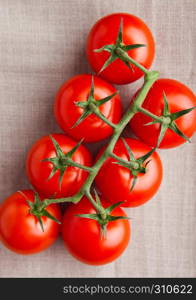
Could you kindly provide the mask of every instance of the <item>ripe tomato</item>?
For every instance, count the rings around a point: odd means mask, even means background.
[[[131,207],[138,206],[145,203],[151,198],[152,198],[157,191],[161,183],[162,179],[162,164],[160,159],[157,153],[154,151],[147,161],[150,161],[146,167],[146,173],[138,173],[137,178],[135,185],[131,191],[131,188],[133,184],[134,177],[130,170],[113,162],[117,161],[113,158],[108,158],[103,165],[95,179],[96,184],[106,200],[112,203],[123,201],[125,202],[121,206],[127,207]],[[143,143],[137,140],[129,138],[125,139],[133,154],[136,159],[144,155],[152,149]],[[113,153],[122,159],[128,162],[128,153],[126,148],[122,140],[118,140],[114,149]],[[101,155],[105,147],[103,147],[98,154],[97,158]]]
[[[140,19],[133,15],[125,13],[113,13],[115,14],[108,15],[98,20],[92,28],[88,36],[86,49],[88,61],[95,72],[98,73],[111,54],[107,51],[96,52],[93,50],[99,49],[106,45],[115,45],[118,34],[121,21],[122,19],[122,37],[123,45],[142,44],[146,46],[128,50],[127,54],[136,61],[148,69],[151,65],[154,57],[155,47],[153,37],[147,25]],[[131,65],[133,70],[130,70],[123,61],[118,58],[114,61],[101,72],[100,71],[100,76],[112,83],[119,84],[126,84],[134,81],[143,76],[143,72],[135,66]]]
[[[88,115],[80,124],[73,128],[74,125],[79,119],[84,112],[84,109],[76,105],[77,102],[86,102],[89,95],[92,83],[92,76],[87,74],[86,74],[76,76],[65,82],[58,92],[56,98],[54,106],[54,110],[57,121],[60,127],[68,134],[78,140],[84,138],[86,142],[93,142],[101,140],[111,135],[113,130],[110,126],[100,119],[94,114]],[[99,107],[100,112],[112,123],[116,123],[120,120],[121,114],[121,104],[119,95],[117,94],[109,101],[103,104]],[[113,86],[102,79],[94,75],[94,94],[95,100],[100,100],[113,94],[117,91]]]
[[[130,228],[129,221],[125,219],[121,219],[109,222],[106,228],[106,237],[101,238],[100,233],[100,226],[96,220],[88,219],[76,216],[78,214],[92,214],[96,213],[94,208],[87,198],[84,197],[77,205],[73,204],[69,206],[66,210],[63,218],[62,227],[62,235],[65,246],[74,257],[83,262],[87,264],[96,265],[100,265],[108,263],[114,260],[120,256],[127,246],[129,241],[130,235]],[[121,208],[117,207],[112,211],[111,216],[126,216]],[[102,198],[101,202],[104,207],[106,207],[106,204]]]
[[[79,167],[68,166],[64,171],[64,164],[58,157],[53,142],[49,136],[44,136],[37,141],[31,148],[28,153],[26,163],[26,170],[28,178],[30,182],[34,187],[37,191],[46,197],[66,197],[74,195],[81,187],[86,179],[88,175],[88,171],[77,168]],[[73,153],[72,157],[73,161],[82,165],[87,166],[91,166],[91,155],[87,149],[81,144],[78,149]],[[63,155],[67,153],[76,146],[76,142],[63,134],[52,134],[52,136],[59,145],[62,150]],[[54,158],[55,156],[57,159],[57,168],[52,177],[50,178],[51,173],[54,168],[54,164],[49,161],[43,161],[49,158]],[[62,170],[62,175],[60,172],[60,167]],[[60,178],[62,179],[60,183]]]
[[[155,82],[153,86],[150,90],[142,106],[144,108],[148,110],[154,114],[159,116],[162,114],[164,105],[163,93],[165,93],[168,102],[170,113],[174,113],[183,110],[196,106],[196,98],[192,91],[187,87],[183,84],[175,80],[167,79],[160,79]],[[149,117],[141,113],[137,113],[133,118],[130,123],[131,128],[135,135],[148,144],[153,147],[156,145],[160,131],[160,124],[158,123],[151,125],[146,126],[144,125],[154,120]],[[183,134],[184,133],[188,137],[192,136],[196,129],[196,110],[194,110],[176,119],[175,123]],[[186,142],[186,140],[174,132],[170,129],[167,129],[163,139],[159,146],[161,148],[169,148],[176,147]]]
[[[2,204],[0,212],[0,238],[3,244],[9,249],[17,253],[22,254],[30,254],[39,252],[49,247],[57,239],[60,229],[60,225],[48,218],[44,216],[41,217],[43,223],[44,233],[42,230],[40,224],[35,216],[30,213],[30,208],[27,202],[27,200],[33,203],[35,194],[32,190],[23,190],[15,193],[8,197]],[[54,217],[60,221],[61,219],[61,215],[59,206],[55,204],[52,204],[45,209]]]

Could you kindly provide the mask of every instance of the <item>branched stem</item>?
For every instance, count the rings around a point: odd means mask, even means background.
[[[144,83],[142,88],[137,96],[135,100],[119,122],[116,126],[114,133],[110,141],[110,142],[103,153],[97,161],[92,168],[93,170],[89,175],[83,187],[83,190],[85,190],[89,191],[92,184],[99,170],[103,164],[104,162],[113,152],[114,147],[119,137],[126,126],[138,110],[138,107],[141,106],[147,94],[151,87],[158,77],[158,72],[153,71],[148,73],[145,77]]]
[[[86,171],[91,172],[92,170],[92,168],[90,167],[88,167],[84,165],[78,163],[72,160],[71,159],[69,163],[68,161],[68,165],[76,167],[80,169],[82,169]]]
[[[89,200],[95,208],[96,209],[98,213],[100,213],[101,216],[103,220],[107,217],[107,215],[104,208],[100,204],[95,201],[90,192],[87,192],[86,195]]]
[[[103,164],[107,158],[113,156],[114,158],[113,151],[114,147],[122,132],[126,126],[133,117],[137,112],[141,111],[141,107],[149,91],[153,84],[158,78],[158,72],[154,71],[149,71],[128,56],[131,63],[141,69],[145,74],[144,83],[140,91],[131,105],[122,118],[119,123],[112,127],[114,128],[114,132],[108,145],[105,150],[96,162],[91,168],[88,168],[90,172],[84,184],[81,189],[77,194],[72,197],[55,199],[46,199],[42,202],[44,207],[52,203],[56,203],[67,202],[78,203],[85,194],[91,203],[104,219],[105,215],[105,209],[98,203],[94,199],[91,194],[91,186],[98,172]],[[159,117],[153,115],[154,119]]]

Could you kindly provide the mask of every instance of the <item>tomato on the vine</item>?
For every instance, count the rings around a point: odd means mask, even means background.
[[[2,202],[0,213],[0,239],[3,244],[9,249],[17,253],[22,254],[29,254],[36,253],[42,251],[47,248],[54,243],[58,236],[60,229],[60,225],[46,216],[42,216],[41,219],[43,224],[44,232],[42,229],[37,217],[30,212],[30,207],[28,201],[32,203],[34,202],[35,193],[31,190],[22,190],[18,191],[10,196]],[[55,218],[60,221],[61,219],[61,214],[59,206],[56,204],[50,204],[46,209],[47,212]]]
[[[117,84],[126,84],[134,81],[143,76],[143,72],[137,67],[131,64],[131,66],[118,57],[113,46],[116,45],[122,49],[128,55],[133,59],[148,69],[151,65],[155,54],[155,47],[152,33],[144,22],[136,16],[125,13],[113,13],[115,14],[108,15],[98,20],[92,28],[88,36],[86,48],[87,56],[89,62],[94,71],[102,77],[110,82]],[[108,60],[109,64],[101,71],[104,65]],[[121,26],[122,33],[118,34]]]
[[[129,207],[138,206],[145,203],[151,198],[152,198],[157,191],[162,181],[162,164],[158,154],[155,152],[148,146],[137,140],[129,138],[125,138],[123,143],[123,139],[117,140],[113,153],[121,159],[125,161],[124,165],[117,164],[117,159],[113,158],[108,158],[102,166],[95,179],[96,185],[106,200],[112,203],[121,201],[125,202],[120,206]],[[135,161],[131,160],[132,165],[125,167],[126,163],[130,161],[129,154],[125,142],[133,154]],[[104,152],[105,146],[99,152],[97,158]],[[146,155],[147,155],[147,159],[139,159]]]
[[[95,209],[86,197],[83,197],[81,201],[77,204],[71,204],[65,211],[62,224],[62,235],[65,246],[72,255],[79,260],[87,264],[96,265],[102,265],[113,261],[121,255],[127,246],[130,238],[130,227],[128,219],[120,219],[108,222],[106,229],[106,235],[101,237],[101,229],[99,223],[95,220],[76,216],[79,214],[95,214],[97,213]],[[126,215],[120,207],[116,207],[111,213],[112,216],[122,216],[126,217]],[[101,202],[104,207],[108,206],[101,197]]]
[[[62,134],[53,134],[50,136],[45,136],[39,139],[31,148],[28,153],[26,163],[26,170],[29,181],[37,191],[46,197],[53,197],[55,198],[72,196],[81,188],[88,175],[88,171],[81,169],[78,167],[67,165],[67,156],[72,151],[71,159],[75,162],[87,167],[91,165],[92,160],[90,152],[82,145],[77,144],[74,140]],[[57,141],[58,146],[54,145]],[[59,146],[61,150],[57,147]]]
[[[142,106],[144,108],[148,110],[155,115],[161,116],[163,112],[164,108],[164,94],[166,98],[168,103],[168,109],[171,115],[178,112],[183,110],[187,110],[191,108],[196,107],[196,98],[194,94],[188,87],[181,83],[175,80],[169,79],[158,79],[154,84],[150,90]],[[135,135],[146,143],[153,147],[156,146],[160,132],[160,124],[158,123],[147,125],[154,120],[140,112],[134,116],[130,122],[130,126]],[[194,133],[196,129],[196,109],[182,115],[175,120],[175,124],[181,132],[189,139]],[[169,128],[168,128],[159,146],[161,148],[169,148],[176,147],[186,142],[186,139],[181,136]],[[170,118],[169,113],[167,118]]]
[[[99,141],[111,135],[113,131],[113,129],[96,115],[92,112],[90,113],[91,106],[88,100],[90,95],[94,106],[107,120],[115,124],[120,120],[121,114],[121,101],[116,89],[110,84],[99,77],[86,74],[82,74],[74,77],[65,82],[60,89],[57,94],[54,106],[55,117],[60,127],[69,135],[78,140],[83,138],[87,142],[94,142]],[[94,91],[91,89],[94,85]],[[101,101],[104,100],[102,105]],[[84,107],[81,105],[87,105]]]

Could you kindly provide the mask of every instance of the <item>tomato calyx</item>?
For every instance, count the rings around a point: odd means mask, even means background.
[[[110,126],[114,128],[116,127],[116,125],[112,123],[103,115],[99,109],[99,106],[111,100],[118,92],[118,91],[108,96],[97,101],[95,100],[94,93],[94,77],[92,76],[91,88],[90,89],[89,94],[86,101],[74,101],[75,105],[83,109],[83,113],[82,114],[79,118],[74,124],[71,128],[73,128],[77,126],[85,119],[86,119],[89,115],[94,114],[97,116]]]
[[[60,188],[61,188],[63,177],[66,170],[68,166],[71,166],[83,169],[90,172],[91,170],[91,168],[77,163],[74,161],[73,162],[72,156],[77,150],[80,146],[83,140],[79,141],[70,151],[65,154],[62,150],[57,141],[50,134],[50,138],[53,143],[56,153],[56,157],[48,158],[47,158],[41,161],[44,162],[49,162],[53,164],[53,167],[50,174],[48,178],[48,180],[52,178],[57,171],[59,170],[60,174],[59,179],[59,184]]]
[[[168,101],[165,92],[163,92],[164,106],[162,115],[159,117],[153,114],[141,107],[138,110],[143,113],[149,116],[153,119],[153,121],[145,124],[145,126],[153,125],[154,124],[159,123],[161,124],[160,128],[160,132],[157,143],[156,147],[159,147],[160,144],[163,139],[166,132],[168,128],[187,141],[190,142],[190,140],[178,127],[175,122],[175,120],[188,113],[195,109],[196,107],[194,107],[172,113],[170,113]]]
[[[34,202],[29,201],[28,199],[26,200],[30,208],[29,212],[37,218],[43,232],[44,232],[44,228],[42,220],[41,216],[42,217],[44,216],[58,223],[59,224],[61,224],[61,222],[49,213],[45,208],[42,201],[41,201],[39,196],[38,193],[35,193],[34,200]]]
[[[130,57],[127,53],[127,51],[131,51],[130,50],[142,47],[143,47],[147,46],[143,44],[135,44],[125,45],[123,42],[123,20],[121,17],[119,29],[117,37],[116,42],[115,44],[111,44],[105,45],[102,47],[98,49],[95,49],[94,52],[100,53],[98,52],[106,51],[110,53],[110,55],[109,57],[104,64],[99,72],[100,73],[106,68],[113,62],[117,59],[119,59],[124,62],[127,67],[132,71],[134,71],[133,70],[130,64]]]
[[[98,195],[95,190],[95,194],[96,202],[100,205],[101,211],[103,213],[98,212],[93,214],[77,214],[76,216],[83,218],[91,219],[97,221],[100,226],[100,230],[101,238],[106,238],[107,230],[107,224],[112,221],[115,221],[121,219],[130,219],[129,217],[121,216],[115,216],[111,215],[112,211],[118,206],[119,206],[124,202],[122,201],[121,201],[110,206],[106,208],[104,208],[101,205],[100,199]]]
[[[133,177],[132,186],[131,184],[130,192],[132,191],[136,183],[138,174],[147,172],[147,166],[150,162],[152,160],[147,160],[152,154],[156,149],[155,147],[144,155],[136,159],[131,149],[125,140],[125,139],[122,138],[122,140],[125,146],[129,157],[128,156],[128,161],[122,159],[116,155],[114,154],[110,155],[117,161],[112,162],[115,164],[121,165],[129,170]]]

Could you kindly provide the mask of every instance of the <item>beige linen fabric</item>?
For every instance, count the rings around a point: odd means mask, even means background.
[[[37,138],[50,132],[60,131],[54,120],[52,112],[53,99],[58,88],[66,79],[78,73],[89,72],[90,68],[87,64],[84,50],[86,37],[90,28],[98,18],[110,13],[119,11],[132,13],[142,18],[150,26],[156,41],[156,58],[153,68],[160,70],[160,76],[174,78],[183,82],[194,90],[196,86],[195,79],[195,51],[196,37],[195,32],[196,0],[82,0],[0,0],[0,142],[0,165],[1,169],[0,182],[1,200],[5,197],[19,189],[29,187],[25,176],[24,163],[27,150]],[[0,246],[0,277],[7,277],[168,277],[188,277],[196,275],[196,234],[196,207],[195,194],[196,188],[195,159],[196,149],[195,145],[196,139],[192,138],[192,143],[173,150],[159,151],[164,165],[164,179],[160,190],[154,198],[144,206],[126,210],[132,220],[132,233],[131,242],[127,250],[119,260],[106,266],[96,267],[84,265],[72,258],[65,250],[60,239],[54,246],[42,253],[30,256],[19,256]],[[119,88],[125,105],[128,103],[136,88],[141,85],[141,80],[133,84]]]

